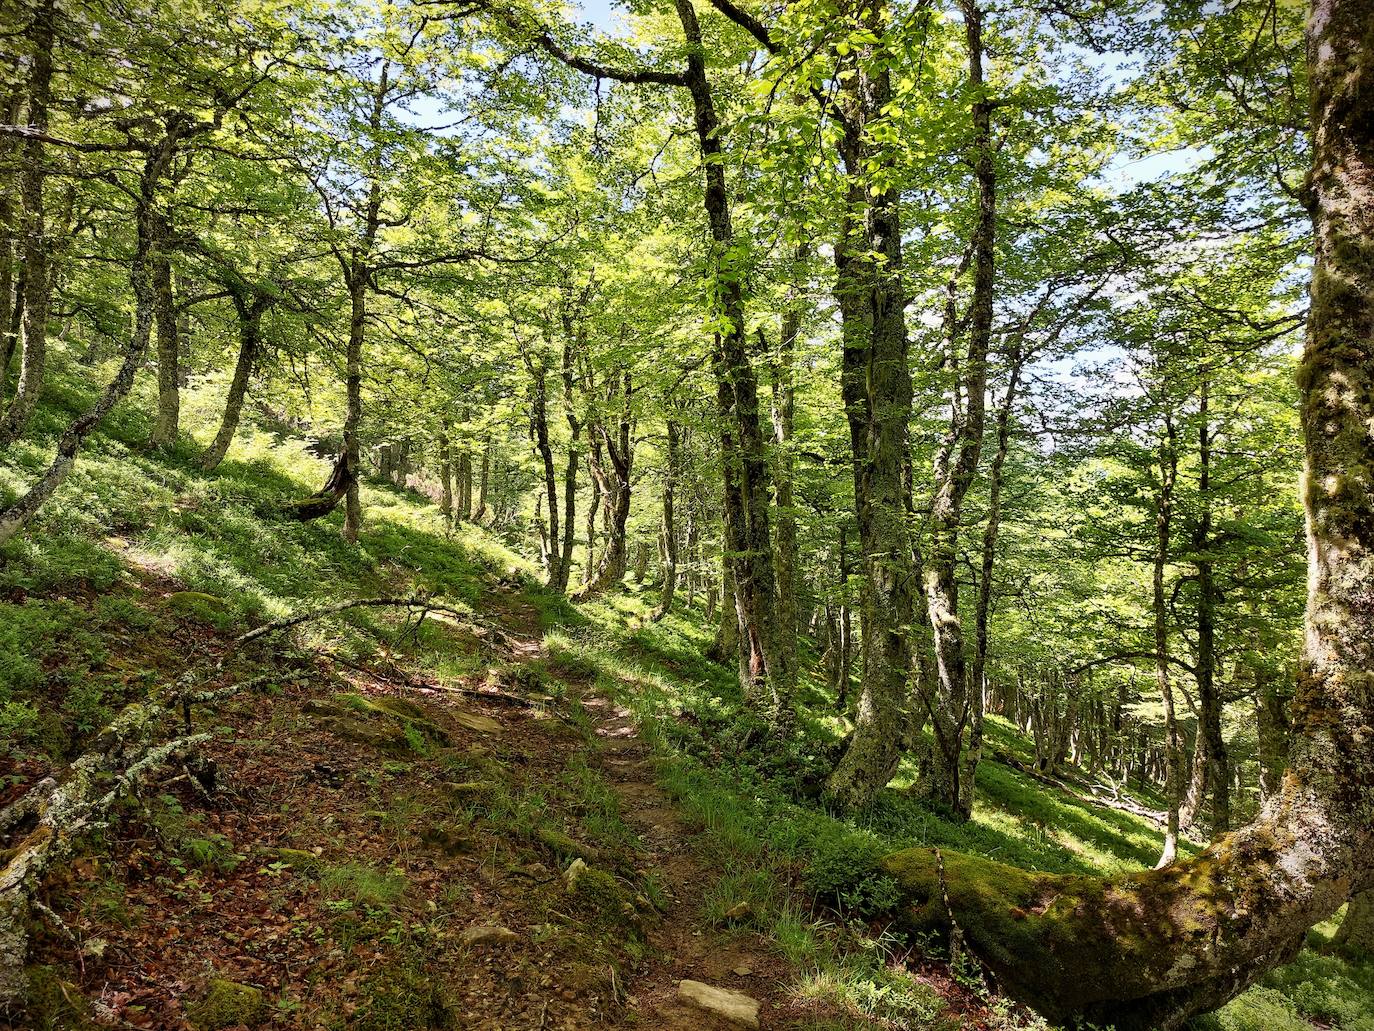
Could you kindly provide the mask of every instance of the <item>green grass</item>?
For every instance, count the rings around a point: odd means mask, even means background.
[[[759,748],[759,724],[741,700],[734,671],[704,658],[714,630],[698,606],[650,623],[655,595],[635,588],[576,608],[534,585],[535,566],[492,535],[467,525],[450,532],[429,500],[387,484],[364,484],[365,527],[357,547],[340,539],[341,513],[307,524],[284,517],[282,504],[317,489],[329,466],[303,443],[247,417],[227,461],[212,475],[197,469],[199,449],[213,430],[218,388],[186,392],[186,435],[167,456],[145,450],[151,396],[146,375],[85,449],[74,473],[26,533],[0,553],[0,746],[14,753],[62,758],[121,704],[185,665],[173,631],[191,624],[226,630],[345,598],[421,589],[459,607],[481,608],[493,579],[521,577],[524,614],[546,637],[547,658],[492,675],[516,677],[526,693],[555,697],[581,744],[557,782],[465,801],[458,813],[524,841],[555,831],[625,856],[639,847],[613,792],[596,768],[586,715],[569,701],[586,686],[609,695],[634,712],[657,755],[661,785],[681,810],[704,862],[719,873],[702,901],[704,918],[728,934],[741,925],[762,932],[801,975],[795,989],[848,1015],[832,1027],[868,1026],[872,1019],[939,1028],[941,1003],[904,963],[905,948],[882,931],[896,891],[877,866],[884,853],[909,846],[945,846],[1043,872],[1105,874],[1151,866],[1160,851],[1162,832],[1149,822],[1055,792],[1005,765],[982,763],[973,820],[952,824],[902,789],[915,775],[909,764],[869,813],[840,820],[813,800],[842,727],[823,685],[809,673],[800,686],[799,738],[782,752]],[[1200,1025],[1225,1031],[1322,1027],[1374,1031],[1374,968],[1310,950]],[[396,652],[441,680],[479,674],[485,662],[471,643],[430,622],[408,639],[396,613],[356,612],[302,630],[306,642],[361,660]],[[57,345],[51,382],[31,436],[0,459],[0,501],[9,500],[46,464],[51,438],[93,395],[87,371],[77,369]],[[405,897],[406,879],[391,871],[345,863],[321,870],[321,889],[335,905],[390,913]],[[171,841],[183,861],[199,868],[236,860],[229,842],[189,832]],[[1002,719],[988,719],[988,745],[1025,756],[1029,745]],[[485,779],[482,762],[454,756],[456,779]],[[578,826],[552,826],[551,801],[575,813]],[[208,595],[172,609],[162,598],[171,589]],[[124,906],[117,891],[95,893],[92,905]],[[644,894],[661,904],[661,890],[650,876]],[[415,726],[417,755],[433,748]],[[1025,1026],[1007,1012],[998,1027]],[[400,841],[404,820],[386,824]],[[747,918],[726,916],[747,902]]]

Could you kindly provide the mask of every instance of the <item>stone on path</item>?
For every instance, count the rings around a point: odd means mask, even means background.
[[[743,993],[714,987],[694,980],[681,980],[678,987],[678,994],[681,999],[707,1012],[712,1013],[740,1027],[755,1029],[760,1027],[758,1016],[759,1002]]]
[[[505,927],[497,925],[480,925],[467,928],[462,933],[461,937],[463,942],[468,945],[497,945],[509,943],[518,940],[519,935]]]

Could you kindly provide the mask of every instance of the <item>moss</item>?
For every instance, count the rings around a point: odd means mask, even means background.
[[[569,887],[573,911],[598,927],[624,929],[635,935],[642,933],[638,921],[638,914],[629,894],[621,886],[614,876],[604,871],[589,867],[580,871]]]
[[[392,965],[371,976],[362,986],[367,999],[347,1025],[352,1031],[441,1031],[457,1026],[453,1008],[442,986],[412,965]]]
[[[89,1004],[76,986],[62,979],[51,966],[37,965],[27,969],[28,986],[25,998],[25,1015],[34,1031],[93,1031],[97,1026],[92,1019]]]
[[[311,852],[294,848],[280,847],[275,850],[278,860],[296,872],[309,875],[318,873],[323,865],[322,859]]]
[[[551,850],[560,859],[582,858],[586,860],[592,860],[599,857],[599,850],[577,841],[564,833],[548,827],[538,827],[533,832],[534,839]]]
[[[269,1010],[267,1001],[261,989],[220,978],[214,978],[210,982],[203,1000],[187,1008],[188,1018],[197,1031],[214,1031],[237,1026],[255,1027],[267,1018]]]

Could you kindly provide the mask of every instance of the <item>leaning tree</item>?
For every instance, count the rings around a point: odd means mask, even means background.
[[[904,850],[883,860],[906,892],[905,921],[911,928],[943,928],[984,962],[1005,989],[1059,1023],[1113,1025],[1119,1030],[1180,1027],[1191,1015],[1216,1007],[1298,952],[1310,927],[1335,912],[1351,895],[1374,888],[1374,664],[1374,5],[1365,0],[1312,0],[1306,32],[1313,161],[1304,192],[1316,239],[1310,313],[1299,384],[1306,460],[1303,487],[1308,543],[1308,589],[1304,652],[1293,705],[1291,765],[1254,823],[1215,842],[1196,858],[1159,870],[1102,878],[1035,874],[979,858],[928,850]]]

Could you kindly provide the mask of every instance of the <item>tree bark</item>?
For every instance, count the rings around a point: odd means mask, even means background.
[[[149,439],[150,446],[156,449],[169,447],[175,443],[179,428],[180,396],[180,342],[170,260],[167,247],[159,248],[152,270],[155,299],[154,311],[158,393],[156,418]],[[157,228],[164,241],[171,239],[171,224],[163,218]]]
[[[673,0],[687,45],[683,82],[691,97],[705,185],[704,202],[712,240],[711,266],[715,268],[714,293],[723,327],[714,337],[711,360],[716,383],[722,465],[723,507],[727,560],[731,563],[739,619],[742,689],[747,700],[764,708],[778,732],[785,734],[792,723],[794,683],[787,658],[781,655],[776,612],[776,576],[769,507],[771,495],[768,457],[761,424],[756,376],[746,342],[744,279],[736,266],[742,256],[736,243],[725,174],[726,162],[711,84],[707,74],[702,35],[692,0]]]
[[[203,456],[201,462],[202,470],[211,471],[223,461],[233,441],[261,342],[261,326],[263,315],[271,305],[271,298],[263,293],[255,293],[250,297],[236,292],[231,294],[238,318],[239,346],[234,372],[227,395],[219,429],[214,440]]]
[[[1313,168],[1306,187],[1316,239],[1307,336],[1299,376],[1306,460],[1303,481],[1309,556],[1305,641],[1294,701],[1291,767],[1254,822],[1214,842],[1198,856],[1162,869],[1101,878],[1033,874],[992,861],[917,849],[896,853],[882,863],[908,895],[901,922],[912,931],[960,925],[966,945],[991,968],[1003,990],[1035,1007],[1053,1023],[1115,1025],[1118,1031],[1175,1031],[1193,1016],[1224,1003],[1302,949],[1308,927],[1334,914],[1351,896],[1374,889],[1374,635],[1369,583],[1374,582],[1374,439],[1374,213],[1374,8],[1362,0],[1313,0],[1306,39],[1313,125]]]
[[[546,583],[551,590],[560,593],[566,590],[568,575],[563,565],[559,531],[560,505],[557,476],[548,427],[547,410],[547,371],[541,358],[537,363],[527,352],[522,350],[522,358],[529,376],[530,434],[541,463],[542,479],[548,511],[547,535],[548,539],[544,552]]]
[[[1211,467],[1213,436],[1210,420],[1210,373],[1204,369],[1200,380],[1198,442],[1200,511],[1193,538],[1193,550],[1198,589],[1196,678],[1198,690],[1199,735],[1203,742],[1198,751],[1205,765],[1203,783],[1209,786],[1212,802],[1212,825],[1214,833],[1227,831],[1230,823],[1230,769],[1227,748],[1222,731],[1222,701],[1216,682],[1216,591],[1213,562],[1209,554],[1212,546]]]
[[[801,290],[795,283],[789,293],[788,304],[782,318],[777,353],[773,362],[772,405],[772,421],[774,434],[774,490],[776,502],[775,564],[777,584],[777,612],[778,657],[785,665],[780,675],[785,681],[794,682],[797,676],[798,607],[797,532],[793,492],[795,465],[792,442],[795,420],[795,353],[801,322]],[[795,253],[796,276],[800,277],[800,266],[808,256],[809,248],[802,244]]]
[[[340,254],[339,258],[350,300],[349,331],[345,355],[346,410],[340,452],[329,477],[320,491],[294,506],[296,517],[304,521],[327,516],[342,500],[346,506],[342,536],[350,543],[356,543],[361,529],[362,513],[359,493],[362,365],[368,315],[367,297],[371,286],[373,252],[381,222],[381,192],[380,169],[372,168],[358,236],[346,256]],[[374,134],[380,131],[390,86],[389,63],[383,62],[369,115],[369,126]]]
[[[1353,896],[1348,904],[1346,913],[1331,944],[1334,950],[1357,960],[1374,958],[1374,889]]]
[[[477,507],[472,517],[473,521],[480,524],[487,516],[488,512],[488,498],[492,444],[490,435],[484,438],[482,456],[478,480]]]
[[[612,400],[619,399],[620,412],[615,431],[611,432],[604,419],[596,424],[609,462],[609,470],[602,470],[607,495],[606,503],[610,518],[605,548],[595,572],[573,595],[574,600],[583,600],[615,588],[624,578],[628,562],[627,527],[631,504],[631,475],[633,462],[632,413],[633,386],[630,372],[624,372],[609,388]]]
[[[936,489],[931,508],[931,546],[924,570],[926,606],[934,639],[937,697],[931,708],[935,743],[929,789],[930,797],[960,820],[970,818],[974,799],[963,791],[964,784],[972,785],[972,762],[964,755],[971,716],[963,628],[958,609],[958,539],[963,503],[979,464],[984,432],[987,365],[993,318],[997,186],[991,130],[992,105],[984,84],[982,30],[983,12],[973,0],[961,0],[967,47],[972,120],[974,131],[973,153],[978,209],[970,250],[974,280],[969,312],[968,347],[952,410],[949,437],[937,456],[935,475]],[[956,320],[947,318],[953,351]]]
[[[28,121],[33,133],[26,138],[22,149],[20,187],[23,269],[23,335],[17,391],[0,421],[0,448],[7,447],[22,436],[32,415],[42,388],[46,361],[47,326],[51,287],[49,264],[50,244],[47,233],[44,193],[46,174],[44,146],[41,138],[48,130],[48,110],[51,97],[56,14],[54,0],[39,0],[29,32],[32,56],[29,80]]]
[[[1267,667],[1261,666],[1256,671],[1257,680],[1255,701],[1259,771],[1259,784],[1261,803],[1266,802],[1280,790],[1284,771],[1288,763],[1290,729],[1287,713],[1287,701],[1279,689],[1279,680]]]
[[[661,533],[663,572],[659,603],[651,616],[651,620],[656,622],[664,618],[671,610],[675,596],[677,581],[677,536],[674,510],[676,485],[679,467],[680,429],[676,421],[669,419],[666,425],[666,454],[667,466],[662,496],[662,516]]]
[[[1010,363],[1008,384],[997,413],[996,428],[996,448],[989,470],[989,505],[982,541],[979,578],[975,606],[975,644],[970,681],[972,707],[970,712],[968,746],[961,763],[960,797],[972,803],[975,786],[974,780],[982,749],[984,713],[983,691],[986,678],[992,586],[1001,516],[1001,500],[1004,468],[1010,449],[1012,416],[1023,363],[1022,354],[1018,348]]]
[[[43,475],[15,502],[0,512],[0,545],[12,538],[64,481],[74,465],[82,444],[103,418],[130,390],[147,349],[151,334],[156,295],[152,269],[162,242],[158,232],[156,207],[158,186],[178,146],[186,123],[175,115],[169,121],[167,134],[147,152],[140,178],[140,190],[135,206],[136,248],[129,272],[135,301],[135,311],[133,331],[120,368],[92,407],[69,424],[59,439],[54,459]]]
[[[869,805],[895,772],[907,734],[909,685],[912,662],[909,634],[915,606],[915,580],[907,521],[909,482],[908,426],[911,409],[911,379],[908,367],[899,190],[891,184],[875,185],[869,173],[873,164],[892,161],[873,141],[869,126],[882,120],[893,95],[887,57],[865,46],[847,86],[846,121],[839,148],[850,184],[841,238],[835,250],[843,348],[842,394],[849,424],[854,470],[856,516],[865,577],[863,604],[864,667],[852,733],[843,756],[827,780],[825,794],[836,806],[849,811]],[[877,37],[887,29],[884,0],[867,0],[854,13],[861,24]]]
[[[1165,587],[1165,571],[1169,556],[1174,496],[1178,464],[1175,427],[1171,415],[1166,415],[1164,421],[1165,436],[1159,454],[1160,476],[1156,498],[1156,540],[1152,576],[1152,604],[1155,657],[1155,678],[1164,708],[1166,777],[1165,792],[1168,808],[1166,835],[1157,869],[1171,864],[1176,860],[1183,788],[1183,749],[1176,716],[1174,695],[1169,666],[1168,614]]]
[[[454,497],[453,490],[453,470],[449,419],[445,415],[441,420],[439,441],[441,493],[440,510],[446,529],[452,526]]]
[[[564,340],[562,352],[561,373],[565,418],[569,427],[570,435],[565,464],[563,491],[563,536],[561,548],[562,590],[566,590],[571,578],[575,540],[577,476],[581,458],[580,440],[584,421],[576,414],[575,389],[575,375],[574,330],[571,313],[565,304],[563,317],[564,327]]]
[[[20,192],[16,178],[8,171],[0,172],[0,230],[0,405],[3,405],[10,365],[18,344],[18,334],[14,316],[19,305],[16,293],[22,296],[22,284],[16,292],[19,252],[15,246],[18,228],[15,223],[16,209],[12,198]],[[17,124],[22,108],[22,99],[17,92],[5,98],[0,110],[0,116],[9,124]],[[0,167],[7,167],[20,142],[16,138],[0,138]]]

